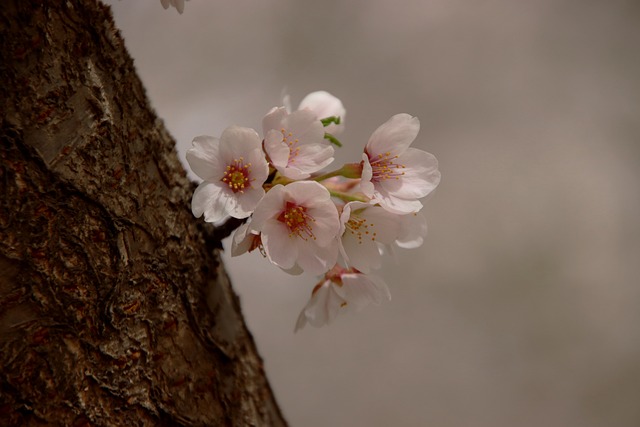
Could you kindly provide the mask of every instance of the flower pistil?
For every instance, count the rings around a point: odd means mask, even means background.
[[[288,227],[289,231],[289,237],[296,236],[306,241],[310,238],[316,241],[316,237],[313,232],[313,224],[316,220],[308,214],[306,208],[291,202],[286,202],[285,208],[278,217],[277,219]]]
[[[298,147],[299,139],[297,138],[293,138],[292,132],[287,132],[286,128],[281,128],[282,138],[283,143],[285,143],[289,149],[289,155],[287,165],[291,165],[294,162],[300,151],[300,147]]]
[[[379,154],[372,159],[368,154],[372,170],[372,181],[377,182],[384,181],[388,179],[398,179],[406,173],[400,169],[406,169],[406,165],[395,163],[395,161],[400,156],[396,155],[392,156],[390,152],[387,152]]]
[[[240,157],[239,159],[234,159],[232,163],[227,166],[221,181],[227,184],[234,193],[244,193],[244,189],[249,186],[249,184],[253,179],[250,178],[251,174],[251,163],[244,164],[244,158]]]
[[[352,215],[346,224],[346,231],[358,239],[358,244],[362,244],[363,238],[376,242],[377,232],[373,231],[374,224],[367,221],[367,219],[354,215]]]

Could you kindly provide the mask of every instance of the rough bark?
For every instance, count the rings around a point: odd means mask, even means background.
[[[0,7],[0,96],[2,112],[0,127],[0,365],[0,425],[284,425],[283,420],[264,375],[260,358],[245,326],[238,303],[219,258],[220,238],[224,233],[192,217],[189,205],[193,189],[177,157],[172,139],[151,108],[107,7],[93,0],[43,1],[9,0]]]

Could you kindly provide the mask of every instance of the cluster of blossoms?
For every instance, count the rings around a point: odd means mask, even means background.
[[[371,303],[379,303],[390,296],[386,283],[369,272],[380,267],[382,254],[397,247],[414,248],[421,245],[426,234],[426,220],[420,212],[422,204],[419,200],[435,189],[440,180],[437,161],[433,155],[410,146],[419,131],[419,120],[407,114],[395,115],[374,131],[364,149],[361,161],[347,164],[329,173],[320,172],[334,160],[334,145],[342,146],[336,136],[343,131],[345,110],[340,100],[324,91],[307,94],[296,111],[286,107],[275,107],[263,117],[262,137],[253,129],[235,126],[225,129],[219,139],[208,136],[195,137],[186,157],[192,169],[203,181],[193,193],[192,212],[197,217],[204,216],[205,221],[220,224],[229,217],[247,219],[233,234],[231,254],[237,256],[257,248],[272,263],[291,274],[306,272],[324,277],[314,288],[310,299],[298,318],[296,330],[306,325],[321,326],[331,321],[337,314],[352,307],[358,310]]]

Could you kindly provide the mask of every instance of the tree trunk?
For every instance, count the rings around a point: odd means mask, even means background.
[[[0,8],[1,142],[0,163],[0,425],[255,425],[285,425],[267,382],[252,338],[244,324],[237,299],[219,258],[220,240],[226,233],[192,217],[189,203],[194,186],[189,182],[175,152],[173,140],[153,112],[107,7],[93,0],[40,1],[8,0]]]

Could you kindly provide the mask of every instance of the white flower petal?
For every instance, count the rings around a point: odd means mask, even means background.
[[[318,246],[324,247],[337,238],[340,228],[340,223],[335,205],[331,202],[309,208],[308,212],[314,221],[312,225],[313,233],[316,239],[314,243]]]
[[[281,268],[283,271],[291,275],[299,275],[303,273],[305,271],[297,264],[296,264],[291,268],[287,269],[283,269]]]
[[[228,203],[228,197],[220,186],[214,183],[205,181],[196,188],[192,198],[192,213],[197,219],[204,214],[205,222],[218,222],[229,216],[226,207]]]
[[[229,212],[232,217],[239,218],[245,218],[252,214],[265,194],[265,191],[261,188],[248,188],[242,193],[236,193],[235,196],[237,200],[237,204],[235,205],[235,209]]]
[[[186,154],[186,159],[194,173],[204,180],[218,179],[221,174],[219,166],[222,162],[219,151],[219,139],[209,136],[197,136],[192,143],[193,147],[188,150]]]
[[[270,111],[263,119],[263,135],[265,135],[271,130],[276,130],[280,132],[282,125],[282,121],[288,114],[288,113],[285,107],[273,107]]]
[[[398,214],[406,214],[420,211],[423,206],[421,202],[417,200],[407,200],[398,198],[381,189],[376,195],[374,199],[382,207],[390,212]]]
[[[416,212],[401,216],[400,227],[400,231],[397,239],[395,242],[397,246],[407,249],[412,249],[421,246],[427,233],[427,226],[426,217],[420,212]]]
[[[246,160],[249,153],[257,149],[261,150],[261,141],[256,131],[252,129],[238,126],[230,126],[223,131],[220,140],[220,157],[226,162],[231,162],[242,157]]]
[[[324,186],[314,181],[301,181],[290,184],[285,187],[288,200],[294,200],[297,204],[309,207],[323,204],[330,200],[330,193]]]
[[[323,142],[315,144],[306,144],[298,146],[300,149],[294,159],[289,164],[301,171],[308,173],[313,173],[321,170],[333,162],[334,148],[330,144]]]
[[[412,148],[408,148],[404,154],[399,157],[398,162],[404,166],[403,170],[404,174],[397,179],[390,179],[381,181],[378,185],[390,194],[403,199],[416,199],[424,197],[436,188],[440,181],[440,174],[437,159],[431,154],[422,150]]]
[[[374,276],[366,276],[362,274],[345,274],[341,276],[343,284],[341,288],[343,298],[358,311],[371,304],[379,305],[384,298],[390,299],[390,294],[386,285],[382,280]]]
[[[293,240],[289,235],[289,231],[286,225],[276,220],[267,220],[264,225],[261,236],[263,245],[266,253],[270,261],[283,269],[291,269],[296,263],[298,256],[298,249]]]
[[[249,228],[250,220],[249,220],[237,228],[234,233],[232,239],[231,256],[235,257],[248,252],[251,247],[255,235],[251,233]]]
[[[283,176],[292,180],[303,180],[309,177],[312,174],[309,172],[301,171],[300,169],[294,166],[288,166],[279,171]]]
[[[367,274],[372,269],[376,269],[380,267],[381,263],[381,256],[377,243],[369,238],[359,239],[350,230],[346,230],[342,237],[341,242],[344,250],[343,254],[347,256],[345,260],[348,266],[355,268]]]
[[[264,146],[265,150],[274,166],[282,173],[284,172],[288,165],[290,150],[287,144],[282,141],[282,133],[276,130],[271,130],[265,135]]]
[[[302,329],[306,326],[307,322],[306,313],[305,315],[306,306],[305,306],[298,316],[294,330],[294,333]]]
[[[282,128],[284,128],[287,133],[292,133],[291,137],[293,140],[298,139],[300,143],[304,144],[315,143],[322,143],[324,139],[324,130],[323,126],[316,117],[313,112],[306,110],[301,110],[291,113],[282,120]]]
[[[251,180],[250,185],[254,188],[262,188],[262,186],[268,177],[269,173],[269,168],[264,152],[260,146],[256,149],[248,152],[247,159],[247,163],[251,163],[250,172],[250,176]]]
[[[418,118],[403,113],[395,115],[374,131],[367,144],[365,150],[371,158],[375,158],[379,154],[388,152],[392,155],[399,155],[403,153],[415,139],[419,131],[420,125]]]
[[[316,91],[305,96],[298,107],[299,110],[308,109],[314,112],[319,119],[330,117],[332,116],[343,117],[346,111],[342,103],[338,98],[326,91]]]
[[[336,287],[331,281],[327,280],[314,291],[309,301],[300,314],[296,323],[296,331],[302,328],[308,323],[312,326],[316,327],[320,327],[331,322],[343,306],[345,301],[336,293]]]
[[[253,213],[251,225],[251,229],[257,232],[260,232],[264,223],[268,220],[273,218],[277,218],[284,207],[285,186],[280,185],[276,185],[268,191],[264,197],[263,197]]]
[[[362,191],[367,197],[372,198],[374,195],[375,188],[373,183],[371,181],[373,174],[372,168],[366,153],[363,153],[362,158],[363,159],[362,163],[363,169],[362,168],[360,187]]]
[[[399,216],[380,207],[368,205],[361,211],[357,212],[357,216],[365,221],[369,226],[369,230],[371,235],[375,232],[375,241],[384,244],[391,244],[396,238],[400,229]]]
[[[298,249],[297,262],[304,271],[312,274],[319,275],[324,273],[334,266],[337,260],[338,252],[338,243],[336,239],[324,247],[317,246],[310,241],[304,241],[298,238],[295,243]]]
[[[340,133],[344,130],[344,122],[346,114],[346,111],[340,99],[325,91],[317,91],[308,94],[301,102],[298,108],[299,110],[308,109],[314,112],[319,120],[333,116],[341,118],[341,125],[331,124],[324,128],[326,132],[336,135]]]

